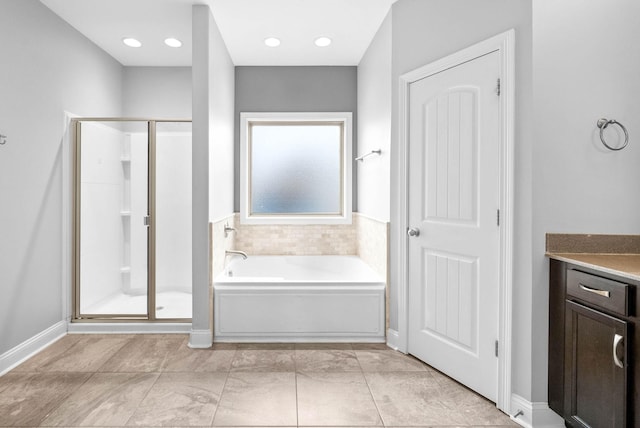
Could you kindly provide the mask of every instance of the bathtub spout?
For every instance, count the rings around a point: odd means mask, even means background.
[[[245,252],[237,250],[226,250],[225,252],[225,256],[239,255],[240,256],[245,260],[249,257],[248,256]]]

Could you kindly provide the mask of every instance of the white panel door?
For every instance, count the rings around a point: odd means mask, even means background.
[[[499,203],[499,173],[500,114],[497,86],[500,74],[499,55],[496,51],[412,83],[409,92],[409,228],[418,230],[420,235],[409,237],[409,336],[408,351],[412,354],[493,401],[497,398],[498,360],[495,355],[495,344],[498,337],[499,291],[499,229],[497,218]]]

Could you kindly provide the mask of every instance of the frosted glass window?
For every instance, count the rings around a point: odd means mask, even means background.
[[[240,200],[241,222],[251,224],[350,224],[351,218],[351,113],[241,113],[240,184]]]
[[[341,123],[307,124],[251,123],[250,157],[251,161],[250,174],[251,215],[338,215],[342,213],[342,141],[343,127]]]

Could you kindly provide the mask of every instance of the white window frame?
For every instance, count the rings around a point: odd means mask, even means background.
[[[246,112],[240,114],[240,218],[242,224],[351,224],[352,220],[352,112],[306,112],[302,113],[280,112]],[[250,215],[249,210],[250,205],[249,148],[249,127],[252,122],[341,122],[343,126],[342,169],[343,173],[342,182],[342,213],[338,215],[306,215],[302,214],[282,215]]]

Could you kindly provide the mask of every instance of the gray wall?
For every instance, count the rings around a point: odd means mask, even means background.
[[[192,74],[191,67],[123,67],[123,90],[122,100],[124,117],[136,117],[169,118],[175,119],[182,118],[191,118],[192,102]]]
[[[64,111],[86,116],[117,116],[121,115],[122,73],[121,65],[36,0],[0,1],[0,59],[0,133],[8,136],[8,143],[0,147],[0,307],[0,355],[63,319],[62,306],[63,245],[62,188],[70,184],[62,182],[62,158],[70,155],[62,150]]]
[[[531,399],[531,176],[532,70],[532,43],[531,0],[399,0],[392,9],[393,82],[397,82],[400,75],[483,40],[512,28],[516,29],[515,184],[515,204],[513,308],[513,391],[526,399]],[[390,291],[392,304],[390,310],[392,330],[397,328],[397,286],[392,280]],[[392,141],[398,134],[398,88],[394,84],[393,91]],[[392,143],[392,189],[396,189],[399,169],[397,154]],[[397,278],[398,266],[396,254],[391,252],[391,278]],[[391,207],[397,206],[396,192],[391,191]],[[392,227],[392,248],[397,247],[397,237]],[[393,222],[397,221],[397,213],[392,209],[391,217]]]
[[[358,212],[380,221],[388,222],[390,218],[390,166],[392,74],[392,20],[390,12],[386,17],[360,62],[358,66],[358,130],[359,140],[357,156],[379,149],[383,151],[380,156],[370,156],[363,163],[358,162],[354,163],[358,184]]]
[[[235,92],[235,68],[221,34],[214,19],[212,26],[210,63],[209,67],[211,82],[209,100],[211,110],[209,143],[210,151],[209,163],[210,167],[210,196],[209,215],[210,221],[214,222],[230,215],[234,212],[234,118]]]
[[[235,69],[236,88],[235,95],[235,199],[234,208],[237,213],[240,209],[239,198],[239,147],[240,131],[239,116],[241,112],[353,112],[353,153],[357,153],[356,131],[357,127],[357,67],[342,66],[338,67],[276,67],[240,66]],[[354,173],[353,182],[353,211],[357,211],[356,177]]]
[[[546,398],[548,263],[544,256],[545,232],[640,234],[640,167],[640,102],[640,55],[638,51],[640,4],[637,0],[596,0],[585,2],[578,0],[536,0],[533,4],[533,70],[535,75],[533,170],[533,346],[533,401],[542,401]],[[629,147],[619,152],[607,151],[600,142],[596,121],[601,117],[617,119],[626,126],[630,135]],[[611,133],[610,138],[615,141],[615,134]]]
[[[192,5],[193,25],[193,64],[192,68],[193,92],[192,195],[193,208],[192,215],[193,314],[190,347],[209,347],[212,340],[212,313],[210,309],[209,259],[209,222],[233,213],[233,122],[234,67],[217,25],[208,5]]]

